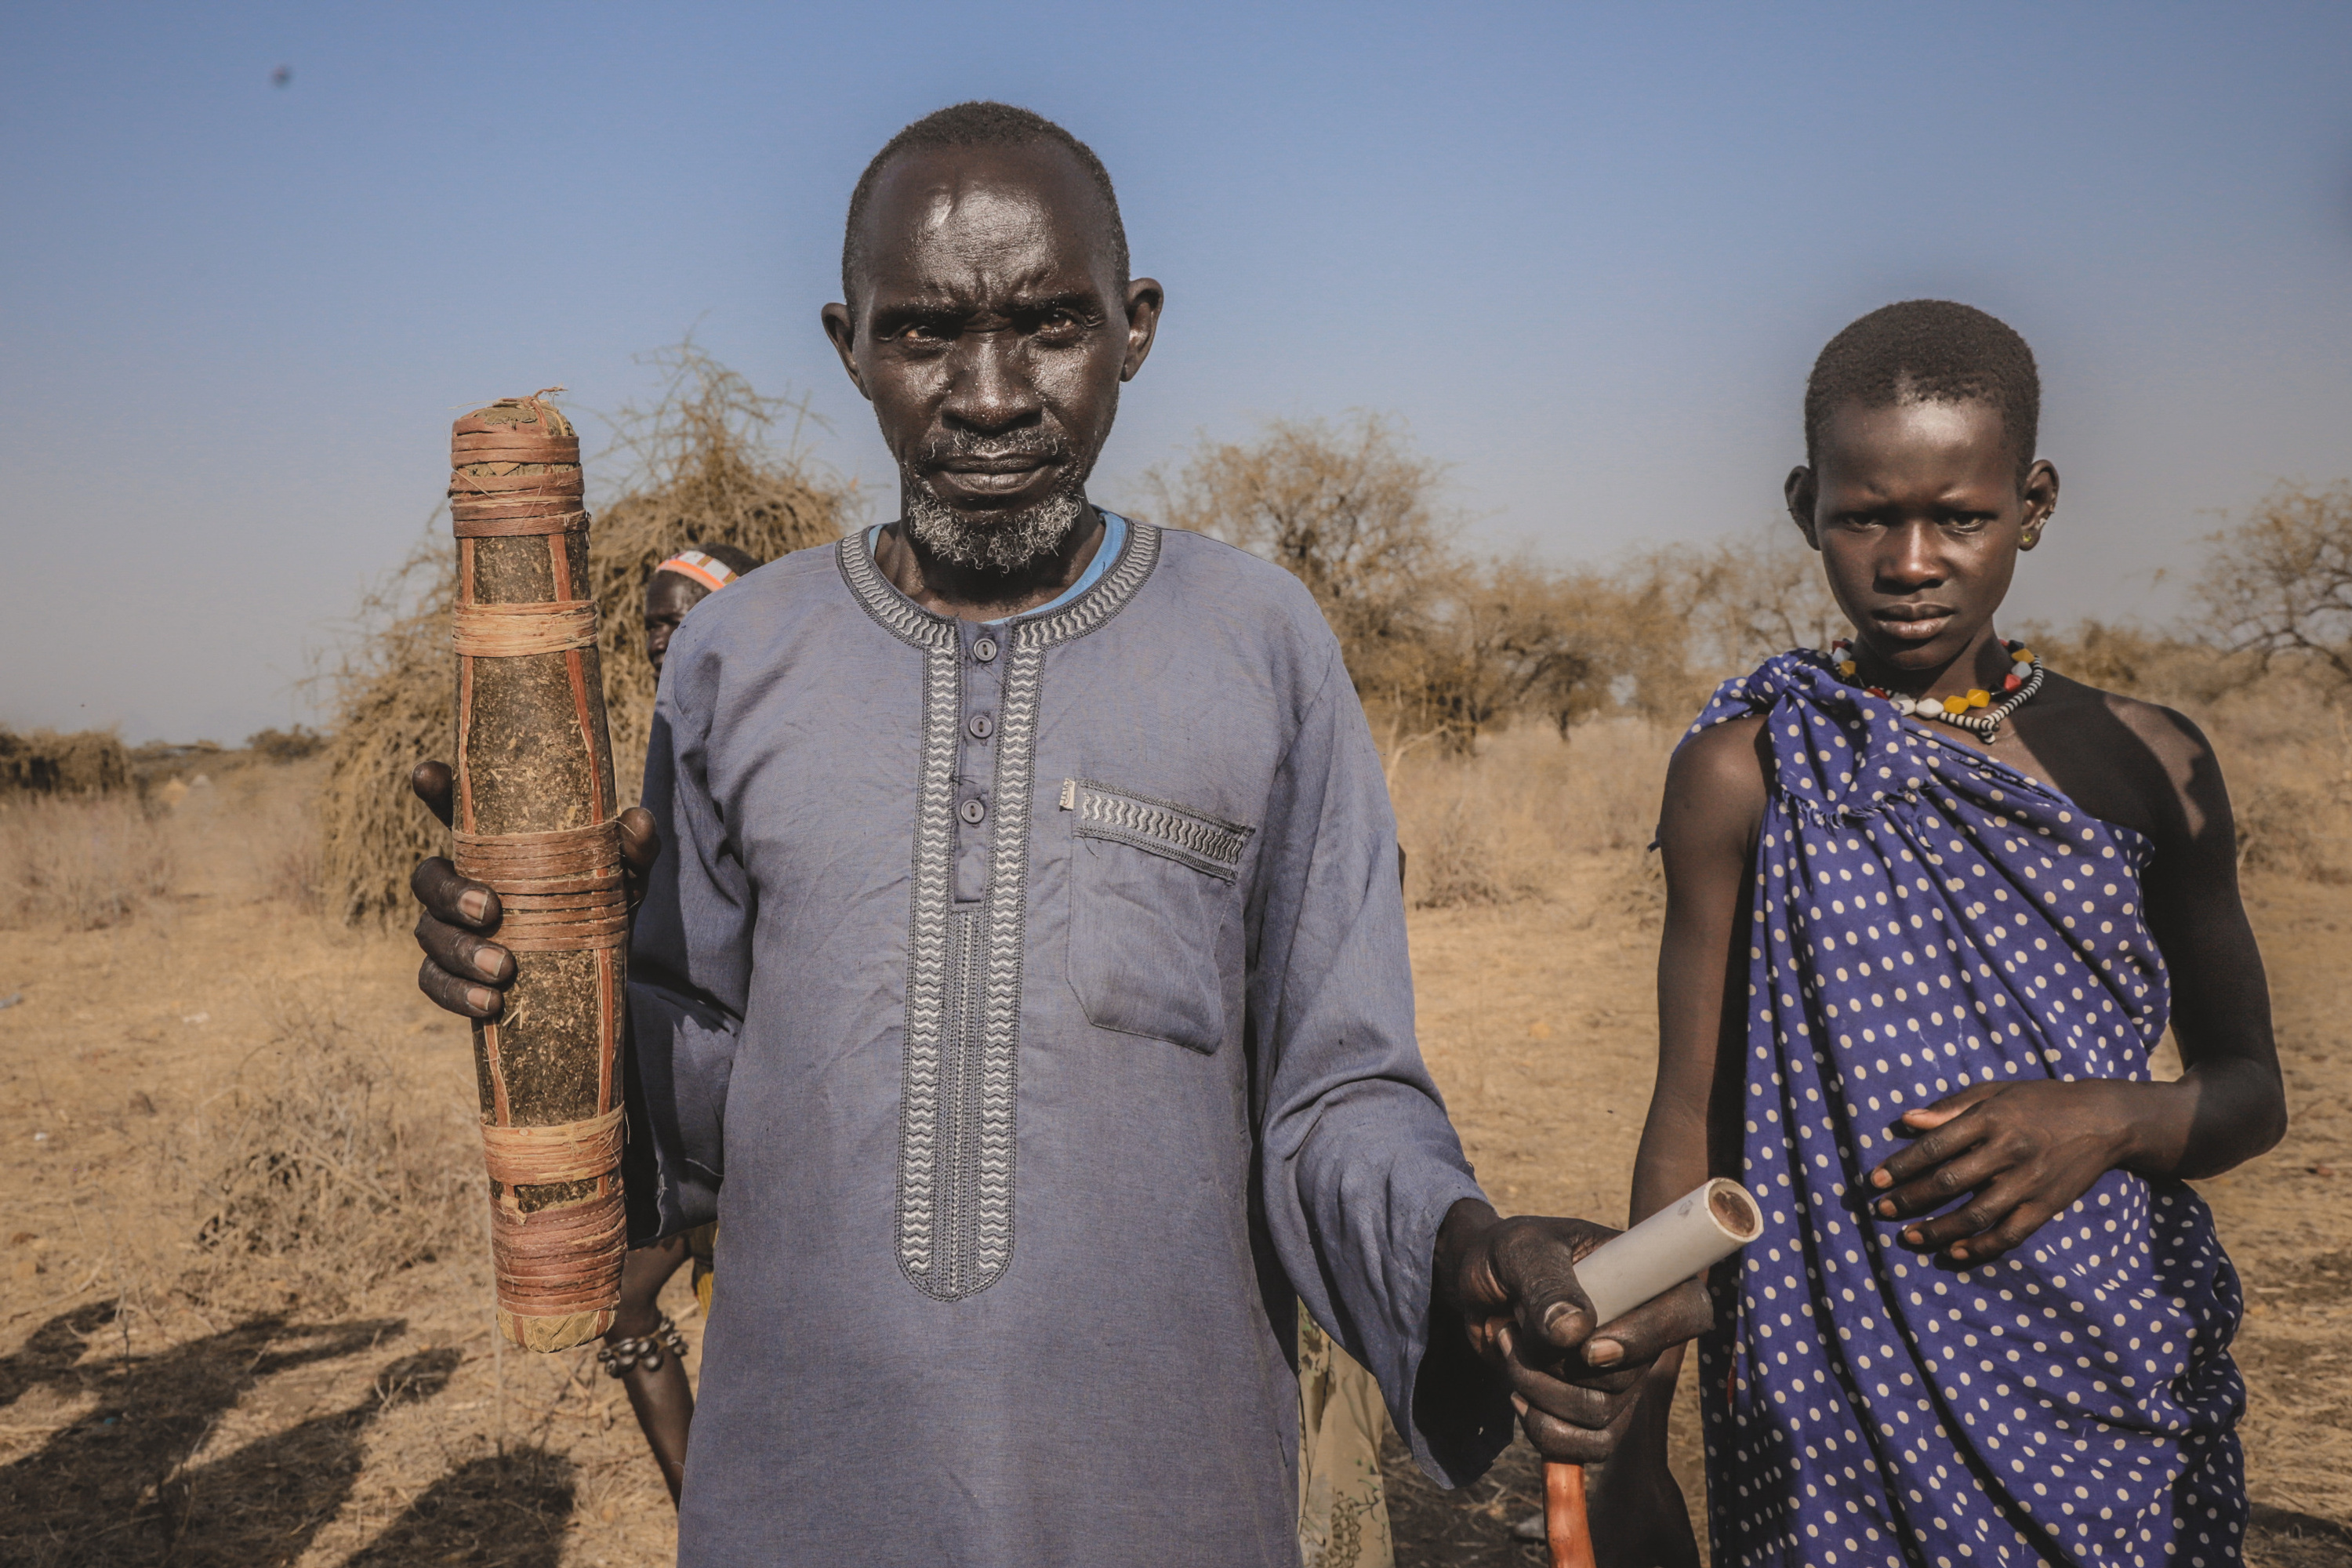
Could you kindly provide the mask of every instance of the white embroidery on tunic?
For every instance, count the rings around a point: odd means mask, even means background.
[[[914,841],[898,1192],[897,1252],[903,1273],[925,1294],[950,1302],[976,1293],[1003,1278],[1013,1256],[1018,1059],[1036,738],[1046,649],[1100,627],[1130,599],[1156,564],[1160,537],[1153,526],[1130,522],[1123,555],[1096,585],[1061,611],[1005,627],[1006,665],[997,721],[987,895],[978,909],[952,902],[953,780],[962,733],[961,646],[956,623],[928,614],[896,593],[876,567],[860,533],[842,540],[836,559],[853,595],[879,625],[924,653],[922,758]]]
[[[1060,801],[1061,809],[1078,811],[1076,835],[1121,843],[1175,860],[1230,882],[1234,879],[1244,847],[1255,829],[1164,801],[1090,780],[1064,780]]]

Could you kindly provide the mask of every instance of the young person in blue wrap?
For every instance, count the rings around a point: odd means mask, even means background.
[[[1849,645],[1779,656],[1718,690],[1673,759],[1660,827],[1669,900],[1660,963],[1661,1065],[1633,1192],[1636,1220],[1716,1173],[1742,1178],[1762,1200],[1768,1231],[1714,1279],[1719,1318],[1699,1355],[1714,1560],[1720,1566],[2074,1563],[2212,1568],[2239,1560],[2247,1509],[2237,1436],[2244,1389],[2229,1354],[2241,1294],[2205,1205],[2187,1184],[2268,1150],[2285,1127],[2262,961],[2238,896],[2231,813],[2212,749],[2186,718],[2050,672],[1993,625],[2020,555],[2041,541],[2059,495],[2056,470],[2034,456],[2039,395],[2032,353],[2011,329],[1968,306],[1914,300],[1864,316],[1823,349],[1806,395],[1807,462],[1789,477],[1786,500],[1855,632]],[[1664,1458],[1664,1413],[1680,1355],[1653,1372],[1634,1434],[1596,1484],[1591,1510],[1603,1562],[1695,1563],[1696,1552]],[[2187,1071],[2157,1082],[2147,1059],[2170,1021]]]

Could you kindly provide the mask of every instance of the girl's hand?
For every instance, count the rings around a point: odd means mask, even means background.
[[[1929,1214],[1969,1194],[1970,1200],[1948,1214],[1903,1229],[1903,1241],[1924,1250],[1941,1248],[1953,1263],[1973,1265],[1994,1259],[2019,1246],[2044,1223],[2082,1196],[2106,1172],[2126,1163],[2141,1123],[2158,1110],[2153,1100],[2175,1086],[2097,1079],[1980,1085],[1903,1115],[1902,1125],[1924,1135],[1870,1172],[1868,1182],[1883,1194],[1872,1205],[1881,1218],[1901,1218]]]

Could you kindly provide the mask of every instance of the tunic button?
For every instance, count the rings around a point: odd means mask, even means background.
[[[972,646],[972,654],[975,659],[982,663],[992,662],[997,657],[998,649],[996,642],[992,638],[984,637],[978,639]]]
[[[967,825],[977,825],[982,822],[985,815],[985,805],[978,799],[967,799],[959,809],[959,815]]]
[[[989,714],[975,714],[968,722],[969,732],[973,738],[985,741],[992,734],[994,726]]]

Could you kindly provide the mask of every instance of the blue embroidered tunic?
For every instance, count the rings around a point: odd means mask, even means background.
[[[1786,654],[1720,689],[1690,732],[1738,717],[1764,716],[1772,771],[1755,870],[1745,1064],[1744,1179],[1761,1201],[1768,1228],[1747,1250],[1700,1358],[1714,1561],[1724,1565],[1976,1565],[2087,1563],[2202,1568],[2237,1561],[2247,1511],[2236,1427],[2244,1390],[2227,1349],[2240,1318],[2240,1290],[2204,1205],[2186,1184],[2112,1172],[2007,1258],[1957,1270],[1900,1243],[1903,1225],[1870,1212],[1866,1172],[1908,1142],[1898,1117],[1976,1083],[2099,1078],[2144,1080],[2169,1013],[2166,969],[2144,921],[2139,879],[2152,846],[2133,829],[2094,819],[2060,793],[1841,682],[1816,654]]]
[[[1458,1480],[1480,1471],[1509,1435],[1507,1394],[1482,1379],[1424,1376],[1433,1236],[1449,1207],[1479,1192],[1417,1051],[1392,823],[1378,757],[1331,633],[1290,576],[1221,542],[1136,522],[1110,532],[1107,570],[1070,599],[993,626],[932,616],[888,585],[862,535],[774,563],[696,608],[672,644],[658,698],[646,794],[664,846],[632,946],[632,1196],[641,1237],[721,1219],[717,1289],[679,1518],[682,1564],[1291,1565],[1297,1563],[1293,1290],[1380,1379],[1397,1425],[1423,1463]]]

